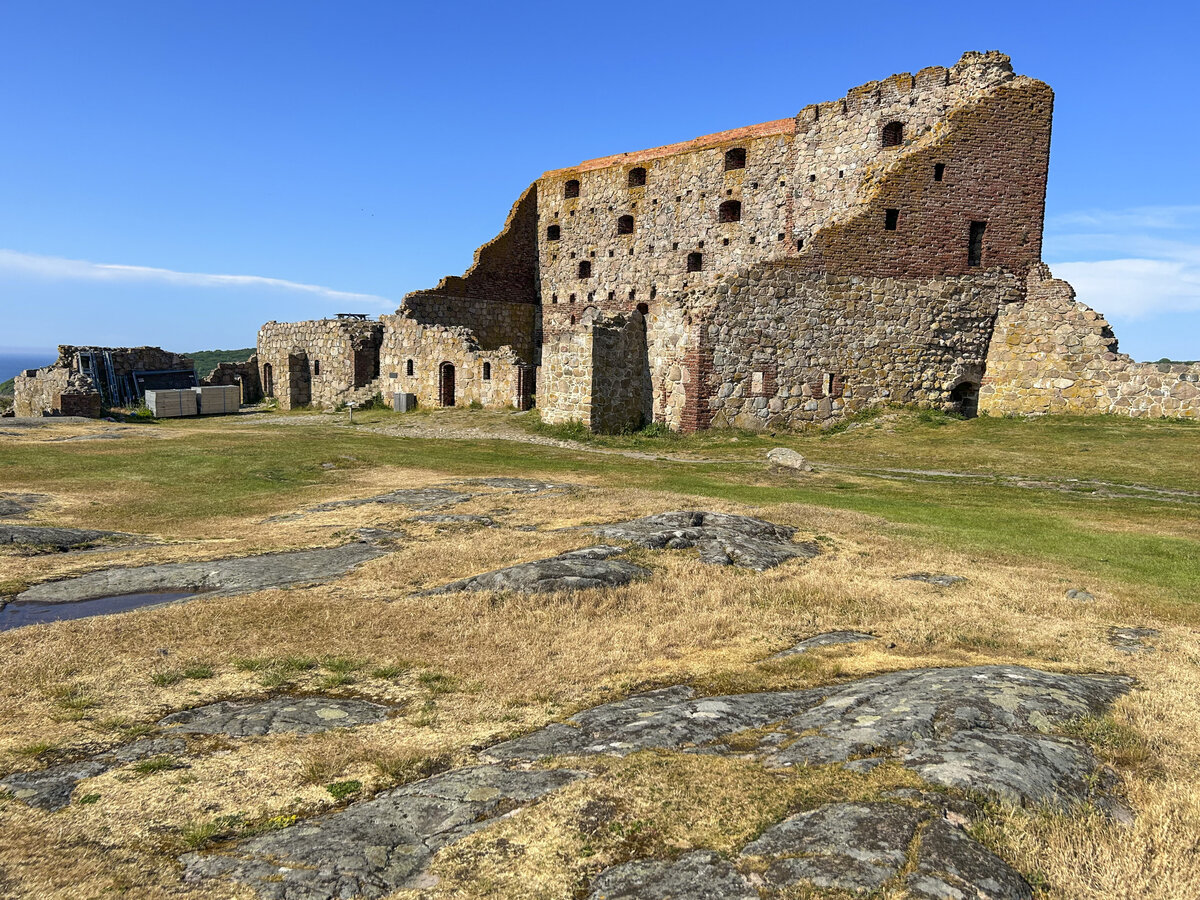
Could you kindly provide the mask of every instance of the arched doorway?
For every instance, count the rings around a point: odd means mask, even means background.
[[[956,386],[951,392],[950,399],[955,404],[957,411],[967,418],[975,418],[978,414],[979,392],[980,386],[977,382],[965,381]]]
[[[450,407],[455,405],[455,368],[453,364],[448,362],[442,362],[439,371],[439,406]]]
[[[274,397],[274,388],[273,367],[271,363],[265,363],[262,368],[263,386],[264,395],[267,397]]]

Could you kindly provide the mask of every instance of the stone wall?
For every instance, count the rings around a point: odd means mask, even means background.
[[[110,396],[114,395],[113,387],[108,384],[108,368],[99,365],[99,357],[107,352],[112,364],[112,375],[132,392],[134,385],[130,377],[137,372],[193,370],[192,358],[155,347],[114,348],[91,346],[59,345],[57,361],[50,366],[20,374],[14,380],[14,414],[20,416],[70,415],[97,417],[101,415],[104,400],[99,384],[81,372],[80,353],[91,353],[97,356],[98,375],[103,379]]]
[[[717,282],[724,275],[770,259],[801,257],[816,271],[911,276],[965,273],[971,221],[986,221],[983,266],[1000,266],[1021,274],[1039,258],[1053,94],[1045,84],[1014,75],[1005,55],[968,53],[952,69],[935,67],[860,86],[838,101],[805,107],[797,116],[661,148],[600,159],[545,174],[538,183],[541,295],[546,322],[567,320],[589,304],[607,312],[630,311],[640,302],[665,302]],[[884,127],[901,122],[904,138],[897,146],[883,146]],[[740,221],[721,222],[721,205],[732,200],[740,203]],[[726,152],[744,150],[745,167],[726,170]],[[688,255],[701,253],[700,271],[688,272]],[[886,209],[898,210],[896,230],[886,228]],[[633,170],[645,170],[645,185],[630,185]],[[567,196],[568,183],[578,183],[578,197]],[[591,267],[588,276],[580,277],[581,262]],[[619,221],[630,216],[633,231]]]
[[[263,396],[257,355],[252,355],[248,360],[240,362],[221,362],[205,377],[200,380],[201,385],[228,386],[235,385],[241,387],[241,403],[250,404],[259,402]]]
[[[543,421],[556,425],[577,421],[597,432],[614,433],[637,428],[651,421],[653,416],[653,391],[648,349],[647,321],[641,312],[636,310],[630,314],[606,316],[596,307],[588,307],[577,325],[558,328],[548,335],[544,349],[538,402]]]
[[[101,411],[101,398],[90,379],[77,373],[73,373],[69,367],[55,365],[35,370],[27,370],[14,378],[14,414],[21,417],[36,417],[54,415],[87,415],[98,418]],[[64,412],[64,397],[67,397],[65,404],[72,411]],[[77,411],[82,407],[84,412]]]
[[[405,297],[398,313],[420,324],[468,328],[481,349],[490,350],[508,347],[526,363],[532,364],[537,361],[538,349],[535,342],[539,331],[538,306],[531,302],[517,302],[495,299],[488,300],[427,292],[416,292]]]
[[[294,323],[267,322],[259,331],[257,342],[257,358],[260,384],[265,395],[275,397],[282,410],[311,405],[333,407],[345,402],[364,402],[380,390],[380,347],[383,337],[383,325],[375,321],[348,319],[325,319]]]
[[[1200,418],[1200,366],[1138,363],[1118,351],[1118,343],[1107,321],[1098,313],[1076,300],[1074,290],[1064,281],[1053,278],[1048,267],[1040,265],[1030,272],[1025,303],[1006,308],[997,319],[979,399],[980,411],[994,415],[1017,414],[1086,414],[1107,413],[1137,417],[1171,417]]]
[[[454,297],[518,303],[535,303],[538,295],[537,218],[537,184],[528,187],[511,209],[499,236],[475,250],[473,265],[461,276],[447,276],[433,289],[418,293],[443,295]]]
[[[812,273],[793,260],[762,264],[726,278],[693,301],[693,317],[702,324],[683,364],[688,376],[683,388],[688,400],[667,424],[688,430],[709,425],[753,428],[785,427],[824,422],[882,402],[954,409],[959,402],[955,390],[979,385],[997,311],[1022,299],[1022,281],[1001,271],[926,279],[878,278]]]
[[[386,400],[396,393],[415,393],[419,406],[467,405],[476,402],[488,407],[513,406],[523,408],[521,394],[522,379],[521,370],[529,367],[508,347],[489,350],[482,349],[470,330],[460,326],[444,326],[424,324],[403,314],[381,317],[385,332],[381,349],[381,383]],[[453,367],[453,403],[448,403],[445,365]]]

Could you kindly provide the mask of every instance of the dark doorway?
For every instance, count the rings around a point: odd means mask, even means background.
[[[271,363],[264,363],[262,371],[264,396],[268,397],[274,397],[274,386],[273,367]]]
[[[455,366],[447,361],[440,365],[439,376],[439,405],[445,407],[451,407],[455,405]]]
[[[967,418],[973,418],[978,415],[979,393],[980,387],[978,383],[968,381],[960,384],[951,391],[951,400],[955,405],[957,411]]]

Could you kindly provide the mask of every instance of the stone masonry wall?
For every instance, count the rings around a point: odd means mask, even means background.
[[[979,398],[980,411],[994,415],[1017,414],[1085,414],[1108,413],[1138,417],[1171,417],[1200,418],[1200,364],[1190,366],[1138,363],[1118,351],[1118,342],[1104,317],[1077,300],[1070,284],[1052,277],[1048,266],[1038,266],[1030,273],[1025,303],[1006,308],[998,318],[988,353],[988,363]]]
[[[408,318],[422,324],[469,328],[480,348],[488,350],[510,347],[518,357],[530,364],[536,362],[538,349],[534,342],[539,327],[537,305],[530,302],[516,302],[494,299],[487,300],[426,292],[417,292],[406,296],[398,312]]]
[[[666,302],[765,259],[807,257],[812,268],[856,274],[931,275],[966,271],[969,223],[986,220],[984,266],[1000,265],[1022,274],[1039,256],[1053,93],[1042,83],[1014,75],[1005,55],[968,53],[951,69],[935,67],[860,86],[838,101],[806,107],[795,117],[708,136],[691,142],[595,160],[544,174],[538,183],[541,294],[546,327],[594,304],[606,312],[630,311],[640,302]],[[904,139],[899,146],[883,147],[883,128],[894,121],[904,124]],[[740,222],[720,222],[721,203],[740,202]],[[745,150],[745,168],[725,169],[726,151]],[[885,230],[885,209],[899,210],[897,230]],[[821,241],[816,238],[825,228],[845,221],[851,225]],[[645,169],[645,185],[630,185],[630,171]],[[690,253],[701,253],[701,271],[687,271]],[[621,216],[632,217],[632,233],[621,233]],[[579,182],[579,197],[567,197],[566,184]],[[579,264],[589,264],[590,274],[581,278]]]
[[[953,409],[952,390],[965,382],[979,384],[997,311],[1023,298],[1021,280],[1003,272],[924,279],[874,278],[810,273],[794,261],[759,265],[723,280],[708,292],[706,312],[695,310],[702,322],[701,339],[708,370],[691,377],[701,426],[782,427],[823,422],[871,405],[892,402]],[[668,424],[687,429],[693,424],[682,419]]]
[[[385,329],[381,353],[381,386],[386,399],[396,392],[416,394],[418,406],[443,406],[442,381],[444,363],[454,367],[454,405],[461,406],[476,402],[488,407],[519,406],[519,370],[524,363],[508,346],[486,351],[480,347],[470,330],[457,326],[427,325],[400,314],[380,317]],[[410,360],[413,374],[408,374]]]
[[[248,360],[240,362],[221,362],[205,377],[200,380],[201,385],[228,386],[239,386],[241,390],[241,403],[246,404],[258,403],[263,396],[257,355],[252,355]]]
[[[651,421],[653,415],[651,374],[647,348],[647,321],[638,310],[628,315],[605,316],[597,307],[588,307],[577,326],[558,328],[548,336],[543,354],[539,400],[543,420],[554,425],[577,421],[597,432],[614,433],[637,428]]]
[[[193,369],[192,358],[155,347],[115,348],[91,346],[59,345],[57,361],[50,366],[18,375],[14,381],[14,413],[19,416],[72,415],[98,417],[102,410],[102,398],[95,384],[80,371],[79,352],[111,353],[113,373],[120,380],[136,372]]]
[[[257,355],[260,383],[265,394],[276,398],[282,410],[311,405],[331,407],[347,402],[362,402],[380,391],[380,346],[383,336],[383,327],[378,321],[326,319],[292,323],[267,322],[258,332]]]
[[[499,235],[476,250],[472,266],[461,276],[447,276],[433,289],[419,293],[516,303],[535,303],[538,295],[537,218],[537,184],[528,187],[511,209]]]

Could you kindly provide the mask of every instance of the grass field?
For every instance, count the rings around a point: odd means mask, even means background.
[[[392,527],[405,532],[398,549],[327,585],[227,597],[0,633],[0,767],[21,771],[128,740],[167,712],[222,698],[287,689],[340,691],[404,706],[404,715],[344,734],[212,742],[181,768],[118,769],[85,781],[75,796],[98,798],[51,815],[0,799],[0,870],[16,896],[224,897],[229,890],[180,883],[173,859],[180,851],[280,817],[311,815],[337,802],[324,785],[357,781],[367,793],[439,766],[469,762],[481,746],[646,687],[687,682],[712,692],[794,687],[917,666],[1012,662],[1060,671],[1124,672],[1139,683],[1103,723],[1081,724],[1121,775],[1121,790],[1139,815],[1123,826],[1087,809],[1066,816],[995,806],[980,833],[1048,898],[1195,897],[1200,890],[1200,745],[1200,425],[1114,419],[960,419],[891,411],[827,433],[582,436],[511,412],[450,410],[407,416],[371,409],[348,417],[306,413],[125,425],[50,426],[0,434],[0,486],[48,497],[25,521],[153,535],[155,543],[68,554],[0,555],[0,591],[116,565],[212,558],[339,543],[354,527]],[[471,866],[472,838],[440,857],[440,885],[421,896],[569,896],[586,873],[633,851],[616,839],[578,859],[570,818],[597,791],[622,791],[631,815],[646,825],[638,852],[669,855],[688,845],[727,849],[783,810],[824,797],[866,796],[912,776],[890,770],[856,781],[821,766],[780,779],[738,761],[640,753],[503,826],[513,842],[540,837],[536,852]],[[580,546],[580,536],[556,529],[682,508],[734,511],[794,525],[824,548],[820,557],[758,574],[704,566],[688,551],[630,554],[656,572],[650,581],[589,594],[545,598],[413,595],[426,586]],[[282,519],[319,502],[495,474],[578,484],[573,494],[549,497],[487,494],[453,509],[495,516],[500,527],[467,531],[415,523],[413,510],[365,505]],[[843,627],[871,631],[881,639],[780,664],[761,660],[807,635]],[[1109,627],[1159,627],[1158,653],[1129,656],[1107,643]],[[764,454],[774,446],[792,446],[813,463],[811,474],[770,468]],[[896,578],[912,571],[951,572],[969,580],[948,591]],[[57,441],[109,430],[121,439]],[[1092,603],[1066,599],[1069,587],[1095,594]]]

